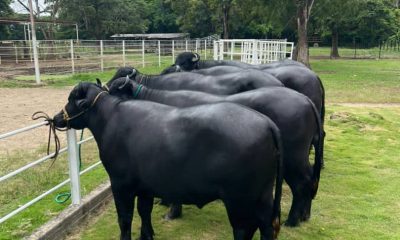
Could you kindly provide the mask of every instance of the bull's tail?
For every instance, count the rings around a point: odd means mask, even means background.
[[[318,189],[319,182],[321,169],[322,169],[323,161],[323,144],[324,134],[320,116],[317,109],[312,101],[308,98],[307,98],[309,102],[312,107],[314,115],[317,125],[317,133],[314,135],[312,143],[314,147],[315,153],[314,163],[313,170],[313,177],[312,175],[313,183],[313,191],[312,195],[313,199],[316,196]]]
[[[321,110],[320,115],[322,128],[324,126],[325,112],[325,90],[322,82],[320,78],[317,75],[318,80],[320,84],[322,93]],[[324,134],[325,136],[325,133]]]
[[[273,123],[272,132],[277,150],[277,155],[278,159],[277,170],[275,186],[275,191],[273,204],[273,208],[272,223],[274,231],[274,238],[275,240],[280,230],[280,226],[281,206],[282,188],[283,182],[283,149],[280,131],[278,127],[274,124]]]

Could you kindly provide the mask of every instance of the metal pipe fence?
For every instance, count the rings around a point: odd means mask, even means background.
[[[134,67],[157,66],[168,63],[172,64],[179,53],[186,51],[198,52],[204,60],[212,56],[213,42],[208,40],[102,40],[98,41],[90,40],[64,40],[46,41],[37,41],[39,64],[41,74],[61,74],[94,71],[103,71],[129,65]],[[32,44],[30,40],[26,41],[4,41],[0,42],[0,72],[4,72],[7,76],[24,75],[32,75],[34,71]]]
[[[76,131],[72,128],[67,131],[67,147],[60,149],[59,154],[66,152],[68,152],[69,172],[69,178],[56,185],[13,210],[0,217],[0,224],[21,212],[67,184],[70,183],[71,195],[72,204],[81,204],[81,194],[80,175],[84,174],[100,164],[101,162],[99,161],[82,171],[79,170],[80,161],[77,149],[79,145],[93,139],[93,136],[79,142],[77,142],[76,135]],[[54,152],[39,159],[33,161],[23,166],[0,177],[0,184],[22,173],[27,170],[32,168],[48,160],[56,154]],[[18,134],[36,129],[47,125],[47,121],[39,123],[9,132],[0,135],[0,141]]]
[[[214,42],[214,59],[217,60],[237,60],[248,63],[253,64],[261,64],[288,59],[292,59],[294,43],[292,42],[287,42],[286,39],[278,40],[233,39],[227,40],[219,40]]]

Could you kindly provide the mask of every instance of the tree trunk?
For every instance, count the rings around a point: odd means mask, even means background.
[[[230,9],[228,5],[229,4],[224,4],[222,5],[223,15],[223,38],[225,39],[229,39],[228,22],[229,24],[229,9]]]
[[[308,22],[313,4],[314,4],[314,0],[294,0],[295,3],[297,7],[297,22],[298,32],[297,55],[297,61],[301,62],[307,66],[310,67],[309,60],[309,54],[307,34],[307,30]]]
[[[298,1],[296,2],[301,3],[298,5],[297,16],[298,37],[297,50],[297,61],[298,61],[306,65],[306,66],[310,66],[309,61],[308,43],[307,34],[308,17],[309,17],[307,4],[303,1],[296,0]]]
[[[338,41],[339,35],[338,30],[336,24],[332,27],[331,31],[332,37],[332,42],[330,58],[334,58],[333,59],[341,57],[339,56],[338,45]]]

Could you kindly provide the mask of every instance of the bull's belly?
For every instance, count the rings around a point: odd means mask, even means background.
[[[218,191],[211,186],[205,189],[192,187],[194,188],[172,186],[174,187],[163,187],[154,187],[149,191],[148,187],[144,192],[151,192],[154,197],[157,197],[168,203],[183,204],[192,204],[197,206],[201,208],[205,205],[220,198]]]

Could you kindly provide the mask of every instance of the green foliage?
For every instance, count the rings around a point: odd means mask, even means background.
[[[383,41],[397,34],[400,30],[400,23],[399,10],[393,7],[393,2],[386,0],[353,0],[349,1],[343,0],[322,0],[316,2],[316,8],[313,14],[312,23],[313,32],[319,33],[324,37],[330,38],[334,28],[338,29],[341,45],[351,45],[354,37],[363,43],[363,47],[372,47],[377,46]]]
[[[1,0],[0,3],[0,17],[8,17],[12,15],[13,13],[12,9],[10,7],[11,0]],[[10,34],[10,26],[0,24],[0,40],[5,39],[7,39]]]
[[[150,21],[148,32],[153,33],[172,33],[179,32],[179,27],[176,20],[177,14],[173,11],[172,6],[172,2],[168,0],[148,0],[148,5]]]
[[[82,38],[91,39],[105,39],[115,33],[142,33],[146,31],[149,24],[147,17],[147,8],[144,0],[136,0],[132,1],[128,0],[63,0],[61,3],[62,9],[60,15],[62,19],[70,20],[78,23],[80,28],[83,29],[81,33]]]

